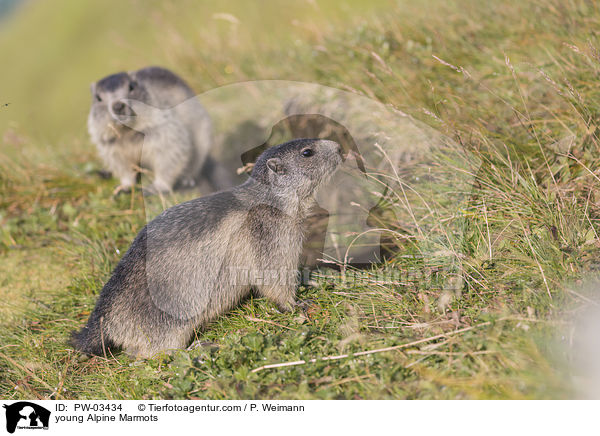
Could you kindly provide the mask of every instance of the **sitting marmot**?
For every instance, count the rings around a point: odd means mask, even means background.
[[[282,310],[290,310],[294,306],[303,236],[303,225],[314,202],[313,194],[334,172],[342,162],[341,147],[336,142],[317,139],[299,139],[270,148],[259,156],[248,181],[232,189],[182,203],[164,211],[142,229],[104,287],[86,326],[73,337],[75,347],[87,354],[103,354],[108,348],[121,347],[130,355],[149,357],[161,351],[184,347],[192,336],[195,328],[202,326],[236,306],[252,290],[272,301]]]
[[[214,190],[233,186],[229,181],[215,179],[222,176],[208,155],[213,143],[211,121],[205,109],[195,97],[191,88],[179,77],[170,71],[159,67],[148,67],[130,73],[122,72],[108,76],[91,85],[93,100],[88,119],[88,129],[92,140],[96,145],[107,169],[119,179],[120,184],[115,191],[128,190],[135,184],[137,175],[142,167],[153,171],[153,182],[149,192],[169,192],[175,187],[193,187],[199,180],[201,170]]]

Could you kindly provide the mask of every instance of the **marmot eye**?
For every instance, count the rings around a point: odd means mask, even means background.
[[[129,85],[129,90],[130,92],[134,90],[136,86],[136,83],[134,82],[130,82]]]
[[[314,155],[314,151],[311,149],[305,149],[301,152],[304,157],[310,157]]]
[[[99,102],[103,101],[102,100],[100,96],[98,95],[100,94],[96,94],[95,97],[95,99]]]

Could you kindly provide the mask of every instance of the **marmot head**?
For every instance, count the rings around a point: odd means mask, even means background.
[[[340,145],[333,141],[318,139],[296,139],[268,149],[258,157],[250,177],[257,182],[269,185],[275,193],[283,195],[294,195],[301,199],[313,195],[319,186],[328,180],[342,162],[342,149]]]
[[[126,121],[131,125],[131,117],[135,117],[135,113],[126,100],[133,100],[147,102],[149,98],[148,92],[145,87],[129,74],[125,72],[113,74],[108,76],[91,85],[92,100],[93,99],[89,117],[89,124],[93,123],[97,129],[108,128],[117,128],[122,127],[123,122]]]

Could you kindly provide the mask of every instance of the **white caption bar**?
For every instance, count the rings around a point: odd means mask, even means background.
[[[154,401],[18,401],[0,400],[4,407],[0,434],[32,435],[118,435],[132,432],[151,435],[212,434],[277,436],[288,435],[373,434],[424,435],[431,434],[458,435],[557,434],[598,434],[600,430],[597,419],[600,404],[596,401],[281,401]]]

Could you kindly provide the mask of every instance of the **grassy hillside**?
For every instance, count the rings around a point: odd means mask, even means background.
[[[215,3],[183,0],[171,5],[158,1],[110,1],[87,4],[73,0],[61,0],[57,2],[25,1],[0,28],[0,50],[3,54],[4,67],[0,71],[0,102],[11,104],[0,113],[0,130],[10,129],[35,140],[37,150],[41,142],[48,147],[72,150],[77,146],[71,143],[74,135],[81,142],[85,141],[85,121],[90,101],[89,84],[115,71],[132,70],[149,65],[163,65],[174,69],[191,82],[197,91],[201,92],[238,79],[235,74],[243,57],[245,63],[276,66],[282,59],[267,55],[273,47],[293,48],[297,42],[311,39],[325,31],[335,22],[343,23],[347,16],[366,13],[387,3],[381,0],[364,7],[357,0],[341,6],[331,1],[315,3],[301,1],[292,3],[275,0],[263,2],[261,8],[247,8],[245,2],[231,0]],[[193,55],[196,68],[180,65],[180,57],[184,52]],[[268,78],[287,78],[282,72]],[[227,56],[228,65],[221,64]]]
[[[598,219],[598,96],[600,7],[594,2],[547,0],[493,2],[428,0],[343,8],[324,2],[271,3],[260,10],[247,10],[244,2],[219,3],[218,10],[192,1],[169,7],[143,2],[105,2],[91,5],[75,2],[28,2],[0,32],[0,48],[12,67],[0,70],[1,98],[12,104],[0,109],[3,140],[0,152],[0,298],[7,302],[0,306],[0,395],[5,398],[569,398],[581,395],[587,379],[569,364],[576,361],[574,319],[597,298],[588,284],[596,275],[600,245]],[[155,62],[177,69],[199,92],[224,84],[253,79],[285,79],[319,83],[364,95],[399,109],[453,139],[483,162],[476,176],[473,193],[463,211],[467,222],[461,249],[463,287],[449,296],[440,290],[449,278],[441,275],[437,284],[417,279],[398,283],[374,281],[376,272],[410,270],[415,246],[428,242],[429,235],[411,234],[409,244],[397,238],[396,256],[350,285],[339,284],[333,271],[323,271],[313,286],[300,288],[299,297],[313,301],[306,313],[280,314],[262,299],[253,299],[197,335],[204,347],[146,361],[133,361],[122,354],[83,361],[66,343],[70,331],[84,324],[104,281],[145,220],[141,196],[110,198],[114,182],[100,180],[90,171],[100,166],[84,132],[89,82],[116,69],[131,69]],[[448,212],[436,198],[426,198],[443,224]],[[300,360],[307,363],[252,371],[265,365]],[[406,224],[387,219],[386,226],[398,236]],[[388,197],[390,209],[403,207]]]

